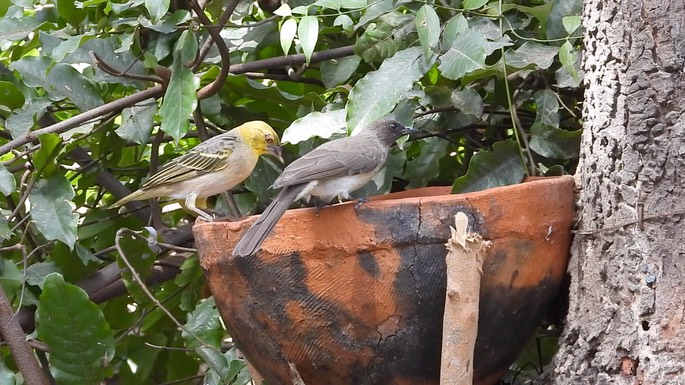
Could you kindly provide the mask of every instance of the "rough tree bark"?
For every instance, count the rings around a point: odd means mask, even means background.
[[[586,86],[585,119],[581,158],[576,177],[580,189],[578,205],[579,229],[604,228],[608,230],[575,237],[569,271],[572,277],[569,312],[551,376],[554,384],[685,384],[685,338],[683,320],[685,304],[685,226],[682,213],[685,207],[685,2],[681,0],[652,1],[586,0],[584,17],[586,51],[584,61]],[[639,218],[642,207],[645,219],[642,226],[638,223],[611,228]]]

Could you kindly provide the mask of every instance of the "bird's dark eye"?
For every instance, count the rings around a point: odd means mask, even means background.
[[[266,134],[265,137],[265,139],[268,144],[272,144],[274,141],[273,137],[269,134]]]
[[[390,124],[390,128],[394,130],[397,129],[398,126],[396,125],[398,124],[392,123]]]

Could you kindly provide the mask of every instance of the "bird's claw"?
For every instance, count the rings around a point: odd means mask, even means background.
[[[365,203],[369,201],[366,197],[360,197],[355,204],[354,208],[357,209],[363,205]]]

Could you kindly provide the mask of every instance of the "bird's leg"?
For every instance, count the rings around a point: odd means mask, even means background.
[[[201,210],[196,207],[196,200],[198,195],[197,193],[193,193],[189,195],[188,195],[185,200],[185,206],[191,211],[197,214],[202,217],[205,221],[212,222],[214,218],[212,216]]]
[[[356,204],[355,204],[354,208],[357,209],[363,205],[365,203],[369,201],[366,197],[359,197],[357,200]]]

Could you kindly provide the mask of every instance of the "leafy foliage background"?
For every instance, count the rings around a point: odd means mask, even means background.
[[[249,120],[262,119],[273,125],[286,143],[286,159],[292,160],[327,139],[356,132],[372,121],[387,115],[424,131],[401,150],[394,149],[386,169],[359,196],[430,185],[451,185],[456,193],[521,182],[524,176],[573,172],[579,149],[582,97],[580,0],[461,1],[349,0],[243,1],[97,0],[75,1],[0,0],[0,194],[1,286],[19,323],[35,343],[39,357],[60,384],[93,384],[106,379],[128,384],[193,383],[244,383],[250,379],[220,323],[215,305],[206,290],[190,233],[191,217],[181,210],[161,210],[158,204],[142,204],[132,213],[119,213],[108,206],[141,184],[159,165],[194,146],[201,140]],[[237,217],[260,211],[276,193],[268,188],[284,165],[263,158],[251,178],[231,193],[217,198],[216,208]],[[16,363],[6,346],[0,346],[0,384],[22,383]]]

